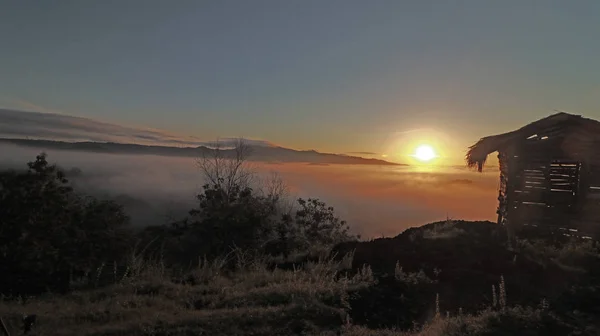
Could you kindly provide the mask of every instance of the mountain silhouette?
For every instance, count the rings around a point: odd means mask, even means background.
[[[113,154],[170,156],[181,157],[200,157],[210,154],[215,150],[206,146],[190,147],[178,147],[102,142],[71,142],[51,140],[7,138],[0,138],[0,144],[7,144],[30,147],[46,150],[78,151]],[[276,162],[292,162],[326,164],[348,164],[405,166],[405,164],[395,163],[383,160],[338,154],[322,153],[312,150],[301,151],[277,146],[271,146],[249,145],[250,151],[249,160],[254,161],[278,163]],[[235,149],[220,149],[225,157],[235,155]]]

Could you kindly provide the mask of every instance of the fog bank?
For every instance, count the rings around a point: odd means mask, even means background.
[[[440,167],[402,167],[292,164],[272,164],[252,163],[253,167],[259,175],[277,171],[288,185],[291,198],[304,197],[319,198],[336,208],[336,212],[351,225],[354,232],[361,234],[365,238],[395,235],[412,226],[417,226],[448,217],[459,219],[476,220],[495,220],[498,175],[496,171],[477,173],[460,168]],[[54,163],[67,170],[75,167],[81,169],[82,174],[72,180],[78,190],[92,195],[116,198],[125,205],[135,226],[166,224],[169,219],[183,216],[194,205],[195,197],[204,182],[193,158],[161,157],[157,156],[101,154],[80,152],[47,151],[49,162]],[[31,148],[0,145],[0,168],[26,168],[26,163],[33,160],[42,151]]]

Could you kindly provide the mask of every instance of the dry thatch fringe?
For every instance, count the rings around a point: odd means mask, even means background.
[[[483,167],[487,159],[488,154],[491,153],[490,149],[485,144],[486,138],[481,138],[475,145],[470,146],[465,156],[465,160],[468,168],[472,168],[477,167],[478,172],[482,172]]]
[[[478,172],[482,172],[484,166],[487,160],[489,154],[499,150],[511,142],[518,136],[521,134],[521,130],[498,135],[485,137],[481,139],[475,144],[469,147],[465,157],[468,168],[471,168],[477,167]]]
[[[471,168],[477,167],[477,171],[481,172],[489,154],[500,150],[518,139],[526,138],[534,134],[545,131],[560,124],[567,123],[574,124],[595,131],[600,130],[600,122],[576,115],[560,112],[526,125],[514,131],[482,138],[476,143],[470,147],[466,154],[465,159],[468,167]]]

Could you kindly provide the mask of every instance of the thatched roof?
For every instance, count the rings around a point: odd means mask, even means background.
[[[470,147],[466,155],[467,166],[470,168],[477,166],[479,172],[481,172],[489,154],[503,149],[518,141],[521,141],[533,135],[565,125],[565,127],[575,125],[600,134],[600,122],[577,115],[561,112],[531,123],[517,130],[510,132],[482,138],[476,143]]]

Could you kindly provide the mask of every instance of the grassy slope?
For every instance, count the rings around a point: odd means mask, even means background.
[[[510,307],[487,309],[474,315],[462,314],[452,311],[448,317],[443,309],[440,317],[429,314],[428,323],[414,331],[398,331],[353,325],[351,320],[353,305],[362,302],[358,294],[378,293],[384,281],[376,278],[370,267],[361,267],[352,272],[346,273],[352,266],[352,259],[347,258],[337,261],[327,259],[312,263],[295,270],[268,270],[264,261],[241,261],[249,259],[239,258],[236,270],[228,273],[219,261],[199,265],[192,273],[181,279],[172,279],[159,265],[145,264],[135,274],[109,287],[77,291],[65,296],[50,295],[25,301],[0,301],[0,314],[13,335],[19,334],[22,314],[38,314],[38,322],[34,329],[34,335],[296,335],[417,335],[430,336],[453,335],[507,335],[517,333],[521,335],[568,335],[567,329],[546,309]],[[374,310],[403,310],[403,294],[386,291],[368,308]],[[455,239],[456,227],[445,228],[440,231],[431,231],[431,226],[419,231],[428,240],[436,241],[437,246],[446,246],[449,239]],[[432,312],[436,310],[435,296],[416,296],[421,306]],[[413,287],[405,283],[406,279],[395,279],[392,275],[392,281],[402,282],[399,288],[409,294]],[[382,307],[385,297],[398,296],[388,307]],[[458,226],[458,230],[468,230],[466,224]],[[474,259],[485,257],[475,254]]]
[[[38,323],[34,330],[41,335],[268,335],[298,334],[302,332],[317,333],[323,331],[339,329],[346,319],[344,298],[345,293],[370,284],[373,280],[368,271],[351,277],[337,277],[337,270],[342,268],[343,262],[323,262],[311,264],[299,271],[268,270],[259,263],[251,263],[242,267],[236,272],[225,274],[219,263],[202,265],[192,272],[185,283],[175,283],[156,267],[149,267],[140,274],[107,288],[78,292],[63,296],[49,295],[26,302],[0,302],[0,314],[14,334],[20,326],[21,314],[38,314]]]
[[[248,268],[230,275],[219,274],[219,269],[211,266],[200,268],[194,273],[196,285],[174,283],[157,272],[149,272],[111,287],[83,292],[77,292],[61,297],[51,295],[27,302],[5,302],[0,305],[0,312],[12,333],[17,334],[22,313],[38,314],[38,323],[34,329],[34,335],[273,335],[431,335],[462,335],[466,331],[477,333],[488,329],[488,325],[505,320],[516,321],[520,324],[538,324],[542,319],[540,312],[534,310],[508,309],[504,312],[487,311],[477,316],[466,315],[434,320],[422,330],[413,332],[394,331],[389,329],[377,330],[352,325],[347,321],[345,294],[373,284],[372,276],[367,267],[353,277],[343,277],[336,279],[336,271],[342,265],[329,262],[322,262],[298,271],[270,271],[260,268]]]

